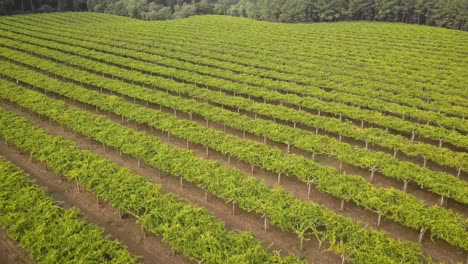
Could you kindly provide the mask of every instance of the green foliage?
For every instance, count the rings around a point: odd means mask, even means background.
[[[319,230],[316,235],[321,240],[327,240],[330,244],[332,250],[338,250],[337,245],[338,241],[347,241],[340,247],[350,259],[360,263],[367,263],[375,257],[388,261],[397,260],[412,262],[420,261],[423,257],[418,245],[410,242],[402,242],[394,240],[384,233],[368,229],[348,218],[336,214],[314,203],[294,199],[291,195],[280,188],[271,189],[263,183],[245,175],[238,171],[222,167],[218,163],[197,158],[192,152],[175,148],[164,144],[158,139],[119,125],[104,118],[88,112],[74,109],[68,109],[64,103],[47,97],[36,92],[23,89],[16,86],[5,86],[0,87],[8,87],[8,92],[2,94],[2,98],[7,98],[40,115],[50,116],[52,112],[56,113],[54,120],[63,124],[82,134],[116,149],[120,149],[126,154],[142,160],[148,164],[172,175],[182,175],[184,179],[206,189],[227,202],[235,201],[238,206],[247,211],[270,216],[271,223],[284,230],[295,230],[296,226],[307,226],[314,230]],[[18,127],[10,127],[6,125],[14,122],[7,120],[1,122],[0,132],[4,138],[15,142],[21,150],[37,150],[31,146],[43,149],[42,144],[37,144],[37,136],[26,136],[16,141]],[[94,186],[89,185],[88,178],[82,173],[74,173],[76,181],[83,181],[86,188],[92,190]],[[127,206],[123,203],[115,206],[122,210],[133,212],[142,211],[133,208],[131,204],[138,205],[143,203],[134,202]],[[131,201],[131,197],[113,194],[102,198],[109,202],[113,196],[121,201]],[[121,184],[132,177],[127,177],[118,182],[119,189],[130,184]],[[37,154],[47,159],[51,152]],[[159,231],[173,231],[160,225]],[[20,131],[37,131],[31,128],[25,128]],[[44,146],[52,145],[50,141],[45,141]],[[104,173],[112,178],[114,173]],[[137,195],[133,197],[144,199],[143,196]],[[93,184],[96,178],[93,173]],[[57,153],[61,158],[63,153]],[[185,235],[192,235],[185,231]],[[227,254],[230,250],[222,252]],[[187,254],[183,249],[178,249]],[[185,250],[193,249],[189,247]],[[92,160],[97,158],[93,156]]]
[[[128,252],[119,242],[106,239],[101,229],[84,221],[82,215],[75,209],[64,209],[56,205],[56,201],[46,195],[45,191],[34,184],[24,172],[0,156],[0,228],[5,228],[13,239],[19,242],[19,245],[27,250],[33,259],[40,263],[126,263],[137,263],[137,259]],[[18,120],[11,119],[11,125],[18,125]],[[1,122],[7,121],[0,117]]]
[[[276,142],[293,142],[295,147],[312,152],[329,154],[353,165],[369,169],[375,166],[379,167],[380,171],[388,176],[403,180],[411,179],[435,192],[445,196],[453,198],[466,204],[466,191],[465,184],[455,179],[459,184],[453,184],[453,177],[444,173],[434,172],[410,163],[400,162],[396,159],[383,153],[376,153],[361,149],[357,150],[349,145],[328,138],[323,136],[313,137],[296,129],[286,128],[259,120],[252,122],[245,118],[238,117],[234,118],[225,111],[227,115],[218,117],[208,116],[209,118],[236,128],[266,137]],[[362,140],[366,139],[373,143],[400,150],[414,156],[422,155],[433,160],[456,167],[462,167],[466,169],[466,155],[443,151],[442,158],[434,153],[440,149],[412,143],[408,140],[393,136],[380,130],[370,129],[364,131],[349,124],[347,129],[337,120],[331,123],[329,118],[319,118],[304,113],[287,110],[279,111],[280,107],[263,104],[253,105],[247,100],[238,99],[234,100],[230,97],[221,98],[220,94],[182,86],[162,78],[157,78],[153,81],[149,81],[148,77],[143,75],[139,76],[134,72],[128,71],[124,76],[129,79],[154,85],[162,86],[168,89],[215,101],[224,105],[237,107],[288,121],[304,122],[309,125],[318,127]],[[179,78],[189,78],[193,75],[181,74],[176,70],[172,70],[153,65],[141,65],[129,59],[108,55],[102,55],[98,53],[80,48],[72,48],[61,45],[51,44],[57,47],[63,48],[89,56],[96,56],[108,61],[115,57],[111,62],[151,71],[155,73],[165,72],[169,76],[175,76]],[[208,84],[238,92],[244,90],[246,94],[271,99],[278,95],[284,98],[297,98],[288,102],[305,102],[304,98],[292,95],[286,96],[266,90],[262,91],[257,87],[247,90],[246,86],[226,83],[222,86],[214,79]],[[37,51],[46,51],[42,55],[65,58],[70,63],[76,63],[78,59],[84,61],[79,65],[89,65],[93,71],[100,71],[105,68],[113,68],[103,64],[92,64],[88,61],[75,56],[71,56],[55,52],[33,48]],[[311,109],[324,108],[336,113],[343,112],[351,107],[336,105],[330,106],[313,98],[314,103]],[[414,123],[379,115],[383,119],[399,125],[392,125],[391,128],[403,128],[402,123],[410,126],[406,131],[414,131]],[[371,120],[366,115],[373,115],[371,111],[358,112],[354,110],[348,112],[360,119]],[[421,126],[420,133],[427,131],[435,131],[431,127]],[[275,134],[274,131],[290,131],[289,134]],[[142,59],[149,60],[148,54],[141,54]],[[160,63],[164,58],[155,58],[154,61]],[[185,111],[200,113],[195,108]],[[204,77],[203,82],[207,83],[211,78]],[[16,43],[12,46],[20,45],[25,47],[29,45]],[[129,52],[118,48],[116,52]],[[177,104],[173,104],[172,108],[178,108]],[[358,150],[361,155],[354,155]],[[442,135],[436,134],[435,139]],[[88,47],[93,48],[91,42]],[[195,77],[192,81],[199,81]],[[458,155],[459,159],[452,159]],[[264,128],[258,131],[259,126]],[[135,57],[135,52],[130,54]],[[81,46],[86,42],[80,42]],[[110,45],[108,49],[113,49]],[[312,97],[307,99],[312,101]],[[206,112],[202,113],[206,117]],[[374,119],[378,118],[374,114]],[[310,104],[302,104],[306,106]]]
[[[234,263],[238,261],[246,263],[303,263],[294,257],[280,257],[276,251],[271,253],[256,240],[252,234],[243,232],[230,232],[206,210],[180,202],[173,194],[162,194],[160,185],[155,185],[143,178],[93,153],[79,149],[73,142],[56,137],[52,137],[43,130],[36,127],[23,118],[19,117],[0,108],[0,135],[23,151],[31,152],[33,159],[39,160],[66,177],[70,178],[122,213],[128,213],[136,217],[142,229],[161,236],[176,252],[180,252],[194,261],[204,260],[208,263]],[[24,203],[21,208],[26,211],[21,215],[8,211],[8,204],[2,208],[4,199],[1,185],[10,183],[2,179],[0,185],[0,226],[9,226],[9,231],[13,238],[20,241],[22,246],[31,251],[32,256],[42,262],[64,263],[79,259],[86,263],[135,263],[134,259],[115,242],[105,240],[99,231],[90,226],[85,226],[74,210],[68,210],[63,217],[67,218],[66,214],[73,214],[75,223],[68,221],[61,223],[58,217],[64,211],[58,207],[41,203],[35,200],[31,192],[26,192],[30,187],[23,189],[10,188],[11,195],[16,195],[16,203]],[[56,118],[73,118],[77,125],[82,122],[85,129],[94,122],[85,118],[64,113],[57,113]],[[109,131],[104,132],[95,130],[102,138],[113,133]],[[52,103],[50,111],[58,110],[60,103]],[[0,177],[11,175],[2,173],[4,164],[0,163]],[[42,223],[30,216],[42,217]],[[40,97],[27,99],[33,102]],[[43,191],[35,191],[43,196]],[[92,230],[85,232],[85,228]]]
[[[31,85],[36,89],[85,103],[100,111],[112,113],[217,151],[266,170],[316,184],[318,190],[374,211],[409,228],[429,230],[432,237],[442,239],[455,246],[467,249],[466,219],[438,206],[429,207],[412,196],[392,188],[376,188],[360,177],[341,173],[304,157],[288,154],[268,145],[235,137],[149,108],[138,106],[120,98],[85,89],[80,86],[123,95],[143,105],[163,106],[175,113],[190,113],[273,142],[288,144],[309,153],[322,153],[358,167],[380,172],[385,176],[401,180],[410,180],[434,193],[465,203],[468,196],[466,183],[447,173],[437,172],[392,156],[393,149],[412,157],[421,157],[454,170],[467,171],[468,159],[466,153],[411,140],[401,134],[417,131],[418,135],[429,140],[442,140],[465,149],[467,145],[466,96],[465,81],[457,77],[461,60],[452,49],[463,32],[408,26],[362,23],[359,27],[364,33],[355,33],[357,23],[343,23],[337,31],[337,25],[281,25],[224,17],[200,17],[166,23],[149,23],[107,15],[89,14],[56,14],[7,17],[2,18],[0,55],[7,59],[0,64],[0,72],[12,81],[17,80]],[[72,111],[59,102],[2,81],[0,96],[47,117],[175,176],[179,176],[246,210],[267,216],[274,225],[297,234],[300,238],[331,242],[331,249],[360,263],[370,258],[390,262],[401,247],[408,247],[408,261],[422,258],[413,244],[403,246],[377,233],[369,232],[358,224],[330,213],[322,208],[295,200],[280,188],[269,189],[252,178],[214,163],[200,161],[189,152],[164,145],[157,140],[82,111]],[[140,208],[138,195],[125,193],[125,198],[114,206],[139,218],[143,227],[158,234],[167,233],[166,239],[197,260],[203,257],[197,241],[192,245],[193,251],[183,247],[187,241],[197,235],[206,238],[208,251],[221,250],[211,234],[201,235],[196,220],[185,238],[179,236],[180,226],[161,225],[162,211],[147,216],[148,207]],[[435,29],[449,40],[445,45],[432,47],[431,36],[425,45],[417,45],[409,51],[406,43],[395,44],[397,40],[410,31],[413,44]],[[315,135],[295,125],[316,127],[324,131],[382,147],[380,152],[354,146],[329,136]],[[58,159],[51,168],[81,182],[83,173],[80,169],[69,169],[76,156]],[[381,37],[394,44],[385,57],[366,56],[383,48],[374,31],[390,31]],[[45,153],[61,153],[52,145],[45,145],[40,149],[28,149],[35,158],[44,162],[50,161]],[[254,246],[246,254],[229,256],[230,260],[263,258],[263,248]],[[168,15],[163,5],[151,4],[144,16]],[[182,210],[183,215],[170,215],[183,222],[195,215],[202,221],[206,215]],[[399,63],[410,55],[418,64],[408,68]],[[106,167],[102,174],[119,175],[97,161],[89,169]],[[218,251],[208,256],[215,262],[222,262],[223,254]],[[247,0],[237,7],[246,16],[250,11]],[[365,121],[378,127],[361,129],[357,121]],[[325,30],[342,32],[343,38],[338,34],[322,34]],[[265,120],[265,117],[286,122],[287,125]],[[97,28],[94,19],[108,21]],[[336,15],[331,12],[321,18],[325,21]],[[379,248],[388,246],[392,249],[384,254]],[[366,233],[365,238],[349,233]],[[128,6],[121,5],[122,12],[128,12]],[[323,9],[333,3],[322,2]],[[310,41],[320,35],[321,42]],[[328,116],[316,115],[317,109]],[[445,55],[435,60],[435,53]],[[430,55],[421,60],[421,54]],[[329,45],[338,49],[323,48]]]

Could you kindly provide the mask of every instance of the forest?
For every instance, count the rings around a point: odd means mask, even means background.
[[[146,20],[165,20],[183,18],[195,15],[211,14],[228,15],[277,22],[322,22],[354,20],[397,22],[437,26],[455,29],[467,30],[468,6],[468,0],[239,0],[91,0],[0,0],[0,14],[31,12],[74,11],[91,11],[116,14]]]

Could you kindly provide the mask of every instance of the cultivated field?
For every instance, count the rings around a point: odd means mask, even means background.
[[[57,13],[0,17],[0,227],[0,263],[69,263],[73,260],[83,263],[385,263],[468,262],[468,33],[432,27],[381,23],[278,24],[224,16],[203,16],[163,22],[148,22],[110,15],[93,13]]]

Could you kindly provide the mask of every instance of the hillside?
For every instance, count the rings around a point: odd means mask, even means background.
[[[465,262],[468,254],[468,32],[433,27],[379,22],[349,22],[306,24],[282,24],[224,16],[198,16],[178,20],[151,22],[99,13],[56,13],[0,17],[0,179],[0,228],[10,234],[11,241],[0,244],[0,255],[25,256],[19,245],[31,256],[24,261],[67,261],[70,257],[120,263],[142,262],[149,263],[390,263]],[[13,224],[11,216],[27,218],[29,204],[16,191],[23,184],[47,188],[43,199],[81,216],[66,221],[82,221],[99,241],[86,248],[62,241],[78,235],[79,229],[61,230],[62,224],[47,226],[40,216],[49,209],[31,211],[36,229]],[[113,249],[99,257],[90,254],[100,247]],[[58,233],[64,237],[47,236],[43,234]]]

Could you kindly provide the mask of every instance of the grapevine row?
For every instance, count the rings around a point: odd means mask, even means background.
[[[153,184],[145,179],[93,153],[79,149],[73,142],[51,136],[25,119],[0,108],[0,135],[6,140],[14,144],[20,149],[31,153],[31,157],[46,164],[58,174],[75,181],[102,200],[107,202],[121,213],[128,213],[136,217],[142,229],[146,232],[160,235],[176,252],[180,252],[191,259],[197,261],[204,260],[208,263],[225,263],[234,261],[284,263],[296,263],[301,262],[293,257],[280,258],[277,252],[270,253],[255,240],[252,234],[227,231],[222,222],[217,221],[212,214],[206,210],[180,202],[173,194],[162,194],[161,186]],[[42,103],[55,103],[44,101],[37,96],[25,99],[30,102],[37,100],[41,103],[36,106],[44,111],[58,110],[53,107],[49,109]],[[76,122],[86,122],[91,125],[98,121],[81,119]],[[124,259],[118,263],[132,263]],[[86,118],[78,115],[71,115],[71,117]],[[19,96],[17,90],[12,96]]]
[[[418,262],[424,258],[417,244],[397,241],[390,238],[384,233],[368,229],[348,218],[336,214],[316,204],[295,199],[289,194],[280,188],[271,189],[263,183],[245,175],[236,170],[224,168],[217,163],[196,158],[192,152],[175,148],[164,144],[157,138],[124,127],[106,119],[87,112],[68,108],[63,102],[50,99],[36,92],[22,89],[14,89],[10,86],[9,93],[1,95],[36,113],[46,116],[68,127],[105,145],[119,150],[126,154],[136,158],[171,175],[183,177],[187,182],[192,182],[228,202],[232,202],[248,212],[255,212],[266,217],[273,224],[281,229],[296,233],[300,239],[315,237],[324,242],[328,242],[330,249],[344,256],[351,261],[359,263],[400,261],[409,262]],[[129,196],[123,201],[134,201]]]
[[[126,102],[122,99],[103,95],[98,92],[85,90],[75,85],[61,83],[55,80],[27,71],[22,72],[22,68],[12,67],[11,72],[16,74],[18,79],[44,91],[52,92],[89,105],[94,106],[103,111],[112,112],[129,120],[146,125],[194,143],[201,144],[222,153],[247,162],[253,166],[257,166],[268,171],[278,172],[279,178],[283,172],[287,175],[294,175],[304,182],[317,184],[317,189],[344,200],[350,200],[359,205],[363,206],[404,225],[404,226],[416,229],[430,230],[432,235],[446,240],[451,244],[462,248],[466,246],[463,241],[468,241],[468,233],[463,239],[465,220],[445,209],[438,207],[427,208],[424,204],[413,197],[394,189],[376,188],[358,176],[340,175],[335,169],[327,169],[316,163],[303,157],[292,155],[283,155],[281,151],[266,145],[247,140],[241,140],[212,129],[208,129],[201,126],[155,110],[143,108]],[[410,214],[413,218],[407,218]],[[165,101],[164,106],[169,104]],[[212,115],[218,112],[213,111]]]
[[[277,142],[286,142],[301,149],[312,152],[323,153],[334,156],[353,165],[365,168],[374,168],[378,167],[382,173],[388,176],[397,178],[405,181],[414,180],[419,184],[428,188],[433,192],[452,198],[463,203],[467,203],[466,198],[466,188],[463,187],[465,183],[445,173],[431,171],[408,162],[401,162],[387,154],[379,152],[371,152],[367,150],[354,148],[349,145],[327,137],[321,136],[315,136],[301,130],[286,127],[274,124],[269,121],[265,121],[260,119],[254,120],[237,115],[236,118],[212,117],[220,123],[224,123],[232,127],[258,135],[263,136]],[[148,77],[143,75],[140,76],[134,72],[126,71],[125,77],[147,81]],[[106,68],[112,70],[112,66],[100,65],[93,68],[100,71]],[[162,81],[154,81],[149,85],[161,85]],[[81,59],[75,58],[68,60],[75,63]],[[286,131],[289,133],[277,133],[274,131]],[[79,65],[85,65],[90,63],[83,62]],[[53,56],[57,58],[65,58],[62,56]],[[359,151],[359,155],[353,155]],[[116,70],[122,73],[125,71]]]
[[[129,67],[133,69],[154,74],[159,74],[164,73],[165,76],[169,76],[194,83],[218,88],[236,93],[262,98],[269,101],[283,102],[313,110],[317,109],[326,112],[342,116],[344,115],[356,120],[360,120],[391,128],[401,132],[416,133],[423,137],[439,141],[439,146],[445,140],[453,145],[464,148],[468,148],[468,137],[452,130],[448,130],[442,127],[438,127],[416,124],[372,111],[360,109],[356,107],[329,102],[324,102],[318,99],[310,97],[303,97],[293,94],[287,94],[276,93],[267,89],[249,87],[227,82],[223,82],[218,79],[202,76],[198,76],[192,73],[163,67],[135,62],[134,60],[109,54],[105,54],[86,49],[70,47],[45,40],[40,41],[30,41],[41,46],[45,43],[49,43],[48,47],[56,48],[84,56],[114,64]],[[29,37],[20,37],[16,35],[15,37],[20,39]],[[221,81],[223,83],[221,88],[220,86]]]
[[[151,32],[152,41],[160,41],[160,38],[156,38],[154,37],[155,31]],[[342,74],[343,72],[343,66],[347,65],[345,64],[346,65],[341,65],[339,69],[339,73]],[[323,56],[320,57],[321,61],[318,62],[329,61],[333,59],[326,59],[324,60]],[[279,56],[283,53],[278,53],[277,51],[274,57],[275,58]],[[304,57],[301,57],[301,59],[297,59],[296,57],[296,61],[298,61],[302,62]],[[400,72],[398,78],[401,79],[401,75],[406,73],[404,72],[404,70],[401,74]],[[324,54],[323,50],[322,52],[317,52],[315,53],[323,55]],[[432,97],[437,100],[441,98],[438,98],[437,96],[434,96]],[[413,83],[407,88],[412,88],[410,87],[414,86],[414,81]],[[423,87],[432,86],[429,84],[427,84]],[[173,35],[175,33],[173,32],[167,35]],[[230,45],[229,49],[232,49],[233,45],[232,45]],[[235,52],[236,56],[237,56],[239,52],[237,51]],[[410,76],[412,77],[407,79],[414,79],[414,76]],[[395,67],[392,67],[392,71],[395,70]],[[110,31],[115,32],[115,28]],[[139,33],[138,38],[141,38],[141,34],[140,35]],[[166,34],[164,38],[164,39],[168,38]],[[223,52],[226,48],[227,47],[223,47]],[[320,65],[320,68],[323,68],[323,65]],[[310,56],[311,53],[309,51],[308,55]],[[463,100],[459,102],[463,104]],[[132,28],[136,27],[136,25],[135,24]],[[121,28],[119,28],[118,31],[121,31]],[[381,72],[381,69],[379,69],[378,72]],[[328,74],[330,71],[331,70],[327,70]],[[198,36],[197,40],[201,37],[199,36]],[[212,43],[209,44],[213,47]],[[269,55],[270,59],[272,54]],[[311,72],[309,72],[309,76],[311,73]],[[378,79],[381,80],[382,80],[382,78]],[[180,26],[178,29],[180,30]],[[198,33],[202,33],[204,32],[200,32]],[[312,72],[312,73],[316,72],[317,71]],[[178,33],[181,35],[183,34]],[[232,34],[232,32],[229,33]],[[238,46],[236,45],[234,45],[234,46]],[[316,61],[315,64],[317,64]],[[407,67],[407,65],[404,66]],[[353,85],[349,86],[352,87],[352,86]],[[310,48],[309,46],[308,49]],[[352,59],[351,62],[353,61]],[[282,62],[281,65],[283,64]],[[400,89],[402,88],[397,88]],[[445,87],[444,89],[446,90]],[[297,72],[296,70],[295,72]],[[355,75],[354,73],[353,75]],[[447,75],[446,73],[445,75]],[[368,76],[367,78],[369,78]],[[436,85],[435,87],[437,87]],[[374,87],[373,89],[375,89]],[[361,41],[362,43],[362,40]],[[314,46],[315,48],[315,45]],[[335,70],[336,72],[336,69]],[[335,80],[335,77],[334,78]]]
[[[218,69],[201,65],[196,65],[192,62],[187,62],[177,59],[173,59],[160,55],[168,52],[164,49],[157,53],[154,48],[148,48],[144,52],[134,51],[133,44],[123,48],[115,48],[106,41],[97,41],[98,37],[94,36],[92,38],[76,37],[76,30],[71,34],[67,34],[62,30],[60,36],[56,35],[56,30],[47,30],[30,26],[30,28],[36,29],[33,34],[34,36],[42,39],[58,41],[60,43],[77,45],[79,47],[94,50],[119,56],[125,56],[141,62],[147,62],[175,69],[192,72],[201,76],[209,76],[215,78],[213,81],[221,79],[222,80],[236,83],[240,82],[239,87],[244,83],[253,86],[270,89],[277,90],[281,92],[293,92],[299,95],[305,96],[314,96],[323,99],[336,101],[338,108],[342,103],[379,110],[386,112],[396,113],[403,118],[414,118],[420,120],[426,120],[448,128],[454,128],[464,131],[468,131],[468,122],[459,118],[453,117],[448,117],[439,113],[423,111],[416,109],[395,104],[389,104],[379,100],[368,100],[359,96],[347,94],[324,92],[317,88],[303,86],[292,83],[274,81],[263,78],[259,78],[253,75],[240,75],[230,70]],[[16,26],[13,32],[19,32],[23,34],[32,34],[19,30]],[[217,85],[225,86],[227,84],[219,82]],[[152,50],[151,54],[147,54],[147,50]],[[48,32],[42,35],[39,31]],[[70,43],[70,39],[76,40]],[[50,39],[49,35],[55,36]],[[193,77],[190,81],[195,82]],[[214,86],[213,82],[209,85]],[[102,47],[97,49],[96,46]]]
[[[119,263],[123,264],[132,263],[137,263],[137,258],[131,255],[119,241],[105,239],[102,229],[85,221],[79,211],[75,209],[65,209],[58,206],[56,202],[32,181],[28,177],[26,173],[1,156],[0,157],[0,227],[7,230],[9,236],[18,242],[20,246],[26,249],[33,259],[40,263]],[[0,108],[0,123],[3,131],[3,124],[10,121],[13,126],[17,124],[18,120],[5,118],[5,112]],[[27,135],[22,131],[15,131],[18,138]]]
[[[157,39],[157,47],[154,40],[148,41],[141,40],[140,36],[138,40],[127,33],[115,38],[116,31],[122,31],[122,29],[112,29],[112,36],[107,36],[105,29],[98,34],[102,37],[91,36],[91,38],[85,38],[87,31],[82,28],[71,27],[70,32],[67,36],[74,39],[85,39],[89,41],[108,45],[110,40],[113,46],[114,45],[161,56],[190,62],[206,66],[215,67],[241,74],[255,75],[275,80],[281,80],[306,85],[313,85],[317,78],[310,79],[310,74],[301,77],[293,73],[289,73],[285,74],[276,72],[269,69],[264,69],[252,68],[230,62],[225,62],[219,59],[214,61],[209,58],[213,57],[213,52],[208,51],[204,51],[207,47],[201,46],[199,54],[193,55],[187,51],[192,44],[185,44],[182,38],[175,39],[171,43],[163,44],[168,41],[168,37]],[[404,115],[412,115],[416,118],[421,118],[424,120],[427,116],[420,114],[420,110],[414,108],[404,107],[398,108],[398,106],[386,103],[378,98],[377,102],[361,99],[363,94],[375,92],[375,88],[368,91],[360,90],[357,94],[350,95],[358,98],[353,101],[358,101],[360,105],[383,111],[398,112],[405,110]],[[340,93],[332,92],[325,92],[324,90],[309,86],[306,91],[310,94],[313,90],[315,94],[319,94],[329,99],[345,102],[350,100]],[[449,104],[444,101],[447,105],[442,109],[438,108],[438,111],[450,112],[450,114],[457,113],[462,116],[466,114],[466,110]],[[343,77],[343,72],[336,76],[326,75],[330,78],[334,79]],[[395,96],[394,94],[379,94],[380,98],[384,97]],[[74,33],[78,30],[84,31],[78,38]],[[423,102],[417,107],[427,108],[427,103]],[[278,83],[271,83],[270,87],[279,87]],[[50,34],[54,34],[54,31],[46,30]],[[432,115],[437,116],[437,113],[428,113]],[[428,120],[436,121],[432,117]],[[51,28],[56,24],[50,24]],[[349,82],[350,77],[346,76]],[[382,102],[386,107],[381,106]],[[262,80],[261,84],[266,84]],[[401,99],[409,99],[405,97]],[[160,51],[155,53],[159,49]],[[243,61],[245,65],[245,59]],[[343,71],[343,68],[339,69]]]
[[[311,127],[315,127],[326,131],[373,144],[377,144],[395,152],[401,151],[407,155],[416,157],[421,156],[442,165],[457,168],[459,176],[461,170],[468,171],[468,159],[465,153],[455,152],[445,148],[438,148],[434,146],[426,144],[417,144],[401,136],[396,135],[377,129],[369,128],[363,129],[348,123],[331,118],[313,115],[306,112],[293,110],[289,108],[254,102],[241,97],[234,97],[224,96],[216,92],[205,91],[199,92],[189,89],[185,89],[181,93],[190,94],[199,98],[209,100],[227,107],[237,108],[285,121],[301,123]],[[63,69],[63,65],[48,61],[38,60],[29,55],[0,47],[1,54],[19,63],[24,62],[31,66],[78,81],[86,83],[90,77],[77,79],[79,76]],[[211,94],[217,96],[202,96],[205,94]],[[163,85],[162,80],[158,86]],[[7,40],[4,44],[9,44]],[[52,68],[50,65],[56,65]]]

